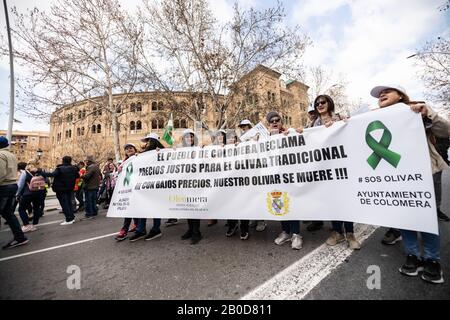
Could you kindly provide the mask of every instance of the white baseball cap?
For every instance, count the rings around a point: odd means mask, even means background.
[[[155,133],[148,133],[150,134],[146,134],[148,135],[140,140],[143,142],[148,141],[148,140],[153,139],[158,140],[160,139],[158,135]]]
[[[183,135],[183,137],[188,134],[193,134],[195,137],[195,132],[191,129],[188,129],[184,130],[182,137]]]
[[[376,97],[374,98],[379,98],[381,92],[386,89],[394,89],[398,91],[404,95],[407,96],[406,91],[402,86],[395,84],[391,84],[393,85],[387,85],[377,86],[373,88],[370,92],[371,96]]]
[[[314,106],[311,102],[311,104],[309,104],[307,112],[309,113],[310,112],[316,111],[315,110]]]
[[[135,144],[131,143],[127,143],[124,145],[124,149],[125,149],[129,146],[133,147],[134,149],[138,150]]]
[[[253,126],[253,124],[247,119],[245,119],[241,121],[238,127],[244,126],[247,125]]]

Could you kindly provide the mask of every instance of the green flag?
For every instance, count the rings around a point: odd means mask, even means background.
[[[166,126],[162,139],[164,141],[169,145],[172,146],[173,144],[172,134],[173,128],[173,117],[171,112],[170,118]]]

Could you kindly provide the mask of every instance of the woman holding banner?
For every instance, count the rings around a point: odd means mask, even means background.
[[[450,135],[450,124],[430,108],[424,102],[411,102],[403,87],[396,85],[386,85],[374,87],[369,94],[378,99],[378,104],[381,109],[402,102],[409,105],[411,110],[422,115],[424,126],[426,133],[436,195],[436,203],[438,209],[439,207],[441,198],[440,191],[439,179],[443,169],[449,168],[437,151],[433,143],[433,136],[448,138]],[[423,270],[421,277],[424,281],[437,284],[444,282],[443,273],[440,264],[440,236],[424,232],[419,232],[421,236],[421,240],[418,239],[418,232],[407,230],[400,230],[407,256],[406,261],[399,269],[400,273],[410,276],[416,276]],[[423,249],[423,255],[420,254],[420,247],[422,243]]]
[[[160,229],[161,223],[161,218],[153,218],[153,227],[147,235],[146,232],[146,226],[147,218],[139,218],[137,224],[137,228],[136,232],[130,239],[131,243],[137,241],[143,238],[147,241],[155,239],[163,235]],[[163,149],[164,147],[159,140],[159,136],[155,133],[151,133],[141,140],[146,143],[143,149],[142,153],[155,150]]]
[[[327,95],[318,95],[314,101],[314,107],[316,111],[316,118],[311,123],[309,127],[315,127],[323,125],[327,127],[331,126],[333,122],[343,120],[341,116],[335,112],[335,104],[331,97]],[[356,250],[360,249],[361,245],[356,239],[354,235],[354,229],[353,222],[332,221],[332,232],[330,236],[326,241],[327,245],[334,246],[346,240],[350,249]],[[308,231],[315,231],[321,228],[323,225],[323,221],[314,221],[307,228]]]
[[[297,250],[301,250],[303,242],[302,238],[300,234],[300,221],[282,221],[281,223],[282,231],[279,235],[274,241],[276,245],[281,245],[291,240],[291,245],[292,249]],[[269,124],[269,131],[271,135],[276,135],[282,133],[289,133],[296,131],[292,129],[287,130],[282,126],[281,117],[277,112],[271,111],[266,115],[266,119]]]
[[[240,220],[240,239],[243,240],[247,240],[249,237],[249,220]],[[226,235],[228,237],[232,237],[236,232],[238,228],[238,220],[227,220],[227,224],[228,228]],[[230,130],[227,135],[227,141],[226,139],[227,144],[235,144],[238,142],[238,138],[236,133],[237,132]]]
[[[196,245],[202,238],[200,231],[200,219],[187,219],[188,223],[188,230],[182,235],[181,239],[184,240],[191,239],[191,244]],[[198,139],[195,134],[193,130],[187,129],[183,132],[182,139],[182,147],[193,147],[198,145]]]
[[[125,240],[128,236],[128,232],[131,232],[136,231],[137,227],[136,225],[139,220],[139,219],[134,218],[134,225],[130,231],[130,227],[132,219],[132,218],[124,218],[124,223],[120,231],[116,237],[115,238],[116,241],[121,241]],[[124,165],[126,164],[127,160],[131,159],[137,156],[138,152],[136,147],[133,143],[128,143],[124,145],[125,155],[125,157],[122,164],[118,166],[118,172],[119,174],[122,170]]]

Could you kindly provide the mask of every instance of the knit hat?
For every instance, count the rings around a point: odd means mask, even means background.
[[[281,116],[276,111],[273,111],[269,112],[266,116],[267,123],[268,121],[270,124],[271,119],[275,117],[279,117],[281,120]]]
[[[1,149],[5,148],[9,146],[9,142],[7,138],[3,136],[1,136],[0,139],[0,149]]]

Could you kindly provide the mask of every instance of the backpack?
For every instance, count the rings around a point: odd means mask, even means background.
[[[32,176],[31,180],[28,184],[29,189],[31,192],[35,192],[44,190],[47,188],[45,187],[46,183],[45,178],[42,176]]]

